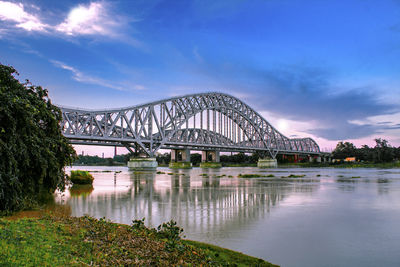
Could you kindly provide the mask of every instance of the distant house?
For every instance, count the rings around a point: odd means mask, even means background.
[[[344,161],[347,162],[356,162],[356,157],[347,157],[347,159],[346,157]]]

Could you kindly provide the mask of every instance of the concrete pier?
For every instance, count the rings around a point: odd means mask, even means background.
[[[136,157],[138,158],[131,158],[127,164],[130,170],[156,170],[158,165],[156,158],[142,158]]]
[[[266,158],[268,159],[259,159],[257,165],[257,167],[262,168],[274,168],[278,167],[277,160],[278,159],[272,159]]]

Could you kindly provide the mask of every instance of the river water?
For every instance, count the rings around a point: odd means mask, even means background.
[[[104,217],[118,223],[131,224],[132,220],[145,218],[146,225],[154,227],[173,218],[183,228],[186,238],[214,244],[265,259],[280,266],[400,266],[400,169],[349,169],[327,168],[279,168],[275,169],[237,168],[174,170],[166,168],[157,168],[160,173],[152,172],[131,172],[125,167],[73,167],[72,169],[90,170],[95,178],[92,190],[69,190],[57,196],[57,202],[70,206],[73,217],[88,214],[97,218]],[[239,178],[239,174],[258,174],[264,176],[272,175],[275,177]],[[303,176],[294,178],[285,178],[290,175]]]

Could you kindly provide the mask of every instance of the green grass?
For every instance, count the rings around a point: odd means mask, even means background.
[[[278,266],[273,264],[272,264],[260,259],[243,254],[242,253],[223,248],[209,244],[204,243],[196,241],[188,240],[184,240],[184,243],[188,244],[194,247],[202,249],[206,254],[207,256],[211,258],[213,262],[220,266]]]
[[[73,170],[71,171],[70,180],[71,180],[73,184],[92,184],[94,179],[92,175],[87,171],[77,170]]]
[[[330,163],[326,162],[316,163],[305,162],[303,163],[279,163],[280,168],[281,167],[295,167],[293,166],[300,167],[323,167],[344,168],[400,168],[400,162],[375,163],[367,162],[357,162],[353,163],[349,162],[337,163]]]
[[[170,162],[169,164],[169,168],[174,169],[191,169],[192,167],[191,163],[189,162]]]
[[[200,168],[221,168],[222,166],[223,165],[219,162],[201,162],[200,164]]]
[[[221,163],[223,167],[257,167],[257,163],[235,163],[223,162]]]
[[[72,217],[60,215],[45,215],[38,218],[20,218],[15,220],[0,218],[0,266],[129,266],[258,266],[274,266],[267,262],[233,251],[210,245],[192,241],[180,240],[181,229],[171,222],[162,225],[161,229],[150,229],[144,226],[143,221],[134,221],[132,226],[112,223],[103,219],[98,220],[87,216],[81,217]]]

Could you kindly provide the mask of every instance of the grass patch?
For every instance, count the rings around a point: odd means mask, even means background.
[[[264,177],[263,175],[257,174],[239,174],[238,177],[241,178],[253,178]]]
[[[189,162],[170,162],[169,164],[169,168],[174,169],[190,169],[192,168],[192,164]]]
[[[181,240],[182,229],[172,221],[161,225],[156,229],[145,228],[143,220],[134,220],[131,226],[112,223],[104,219],[97,220],[88,216],[81,217],[57,216],[48,214],[38,218],[25,218],[14,220],[0,219],[0,266],[134,266],[226,266],[230,265],[241,266],[272,266],[268,262],[225,249],[197,242]]]
[[[92,184],[94,179],[92,175],[87,171],[79,170],[72,170],[71,172],[70,179],[73,184]]]
[[[288,176],[281,176],[281,178],[301,178],[307,176],[305,175],[297,175],[291,174]]]
[[[257,163],[235,163],[223,162],[221,163],[223,167],[257,167]]]
[[[299,178],[307,176],[305,175],[297,175],[291,174],[287,177],[290,178]]]
[[[223,165],[219,162],[201,162],[200,164],[200,168],[221,168],[222,166]]]
[[[345,162],[339,163],[331,163],[327,162],[315,163],[306,162],[302,163],[281,163],[280,166],[283,167],[306,167],[304,168],[311,167],[324,167],[345,168],[400,168],[400,162],[393,162],[379,163],[363,162],[349,163]]]
[[[209,244],[204,243],[196,241],[184,240],[184,243],[188,244],[194,247],[202,249],[210,259],[214,262],[216,266],[278,266],[267,262],[261,259],[255,258],[241,253]]]
[[[238,177],[241,178],[251,178],[266,177],[275,177],[275,175],[271,174],[266,175],[258,174],[239,174]]]

